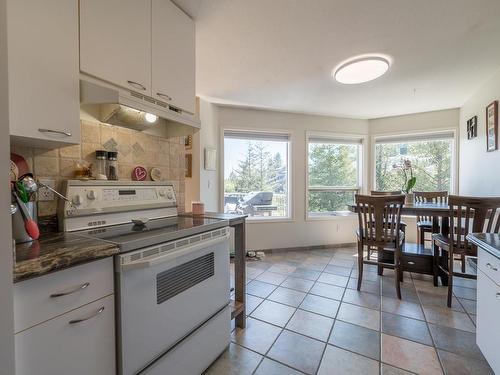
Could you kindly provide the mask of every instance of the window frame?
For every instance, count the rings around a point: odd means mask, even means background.
[[[459,172],[458,167],[458,129],[449,127],[447,128],[440,128],[439,130],[425,131],[401,132],[387,133],[372,135],[371,138],[371,167],[370,174],[371,190],[376,190],[376,148],[377,142],[382,144],[384,140],[389,141],[397,139],[403,139],[408,138],[410,143],[412,138],[413,139],[419,138],[427,136],[436,137],[450,133],[453,135],[447,138],[451,140],[451,146],[450,189],[449,194],[454,194],[458,193]]]
[[[219,144],[221,152],[221,156],[219,160],[219,165],[221,173],[219,173],[219,206],[220,212],[224,212],[225,176],[225,167],[224,163],[225,155],[225,132],[260,134],[264,136],[272,135],[283,136],[288,136],[287,155],[287,184],[288,188],[287,205],[288,205],[287,216],[260,216],[247,217],[247,223],[253,224],[275,222],[294,222],[294,217],[292,175],[293,168],[292,165],[292,154],[293,134],[291,130],[283,129],[277,129],[263,130],[258,128],[244,127],[246,128],[232,127],[220,127],[221,131],[219,137]]]
[[[362,167],[367,164],[366,158],[368,153],[366,151],[368,137],[366,135],[329,132],[306,131],[305,142],[305,205],[304,203],[305,210],[304,215],[306,221],[325,221],[338,220],[347,217],[355,217],[354,213],[347,211],[334,211],[339,214],[333,215],[310,215],[309,206],[309,191],[326,191],[330,192],[355,191],[355,195],[363,193],[365,189],[364,184],[366,180],[366,170]],[[311,138],[322,138],[334,144],[343,144],[337,141],[345,140],[348,143],[359,143],[357,162],[357,169],[358,175],[357,177],[358,187],[315,187],[309,185],[309,146]]]

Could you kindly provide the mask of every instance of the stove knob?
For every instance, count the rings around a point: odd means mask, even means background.
[[[95,200],[96,198],[96,194],[94,190],[91,190],[87,192],[87,198],[90,200]]]
[[[172,192],[169,191],[167,194],[167,198],[169,199],[173,199],[173,197],[174,197]]]
[[[77,206],[81,204],[81,199],[80,195],[74,195],[72,199],[72,203]]]
[[[159,190],[159,194],[162,198],[163,197],[166,195],[166,191],[163,189],[161,190]]]

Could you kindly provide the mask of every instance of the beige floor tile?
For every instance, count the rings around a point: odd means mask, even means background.
[[[325,344],[319,341],[288,331],[284,330],[280,335],[272,347],[268,354],[268,357],[285,364],[293,368],[309,374],[315,374],[319,365],[323,352]]]
[[[296,290],[280,287],[279,287],[267,298],[270,300],[288,305],[295,307],[298,307],[306,296],[305,292],[301,292]]]
[[[427,321],[435,324],[449,327],[466,331],[471,332],[475,332],[475,327],[468,315],[464,313],[459,312],[446,308],[433,307],[429,307],[423,306],[424,313]]]
[[[308,294],[303,301],[299,307],[301,309],[313,312],[319,314],[334,318],[336,315],[341,302],[331,299],[310,294]]]
[[[385,364],[381,364],[381,375],[411,375],[412,373],[395,367]]]
[[[334,321],[334,319],[303,310],[298,309],[294,314],[286,326],[286,329],[323,341],[327,341]]]
[[[443,374],[435,349],[432,347],[421,344],[404,339],[388,335],[382,333],[382,341],[381,356],[382,362],[413,372],[421,374],[432,375]]]
[[[279,273],[269,272],[270,271],[266,271],[256,277],[256,280],[264,282],[275,285],[279,285],[285,280],[287,276]]]
[[[301,375],[301,373],[291,368],[272,360],[268,359],[269,358],[264,358],[264,359],[255,372],[254,375]]]
[[[283,274],[287,274],[286,275],[293,273],[296,269],[297,267],[288,264],[282,263],[277,263],[279,264],[275,264],[267,271],[271,272]]]
[[[380,333],[376,331],[358,325],[347,323],[336,319],[332,333],[329,339],[329,343],[347,350],[358,353],[376,360],[380,360]]]
[[[348,277],[327,273],[322,273],[318,279],[317,281],[320,282],[324,283],[338,286],[342,287],[346,287],[349,280],[349,278]]]
[[[379,363],[376,361],[334,346],[328,345],[325,352],[317,375],[345,374],[352,374],[375,375],[379,375]]]
[[[380,312],[378,311],[359,306],[349,304],[345,303],[342,303],[338,312],[337,319],[350,323],[355,324],[371,329],[379,331],[380,327]]]
[[[253,352],[238,345],[230,343],[230,346],[207,370],[203,375],[248,375],[252,374],[259,364],[262,358],[259,354]]]
[[[293,307],[288,306],[278,303],[271,301],[264,301],[255,309],[251,316],[269,323],[282,327],[284,327],[295,311]]]
[[[387,312],[404,316],[412,318],[421,320],[425,320],[425,318],[421,306],[418,304],[406,301],[396,299],[388,297],[382,297],[382,305],[381,310]]]
[[[249,315],[258,307],[258,305],[264,301],[262,298],[247,294],[246,297],[246,314]]]
[[[381,304],[381,300],[380,296],[373,294],[350,289],[346,289],[343,299],[343,301],[349,303],[373,309],[380,309]]]
[[[310,280],[302,279],[289,276],[281,285],[281,286],[287,288],[297,290],[303,292],[307,292],[311,289],[314,284],[314,282]]]
[[[247,284],[246,291],[249,294],[253,295],[257,297],[264,298],[268,297],[276,288],[277,286],[272,284],[266,283],[256,280],[252,280],[251,282]]]
[[[340,301],[342,299],[344,292],[345,289],[341,287],[323,283],[317,282],[316,282],[312,289],[311,289],[309,293],[316,295],[317,295],[328,298],[335,299]]]
[[[281,332],[281,328],[272,325],[252,318],[247,318],[247,324],[245,329],[237,328],[232,332],[232,341],[242,346],[262,354],[266,354],[266,353],[272,345],[275,340]]]
[[[443,367],[447,375],[494,375],[494,373],[490,367],[487,362],[463,357],[453,353],[447,352],[442,350],[438,350],[439,357],[440,357],[443,364]]]

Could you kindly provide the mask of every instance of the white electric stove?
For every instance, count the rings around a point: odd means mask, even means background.
[[[59,208],[59,220],[63,230],[113,243],[120,247],[120,254],[115,257],[115,289],[117,313],[117,345],[119,373],[125,375],[137,374],[186,375],[201,374],[230,343],[229,277],[229,233],[228,222],[224,220],[184,217],[178,216],[177,203],[173,186],[165,182],[79,181],[67,181],[63,191],[70,201],[62,202]]]

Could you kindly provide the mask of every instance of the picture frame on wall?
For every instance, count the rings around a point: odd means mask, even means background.
[[[486,107],[486,129],[487,151],[489,152],[494,151],[498,149],[498,101],[494,101]]]
[[[204,151],[204,168],[205,170],[214,171],[216,170],[217,150],[213,148],[205,148]]]
[[[477,116],[474,116],[467,121],[467,137],[469,140],[477,137]]]

